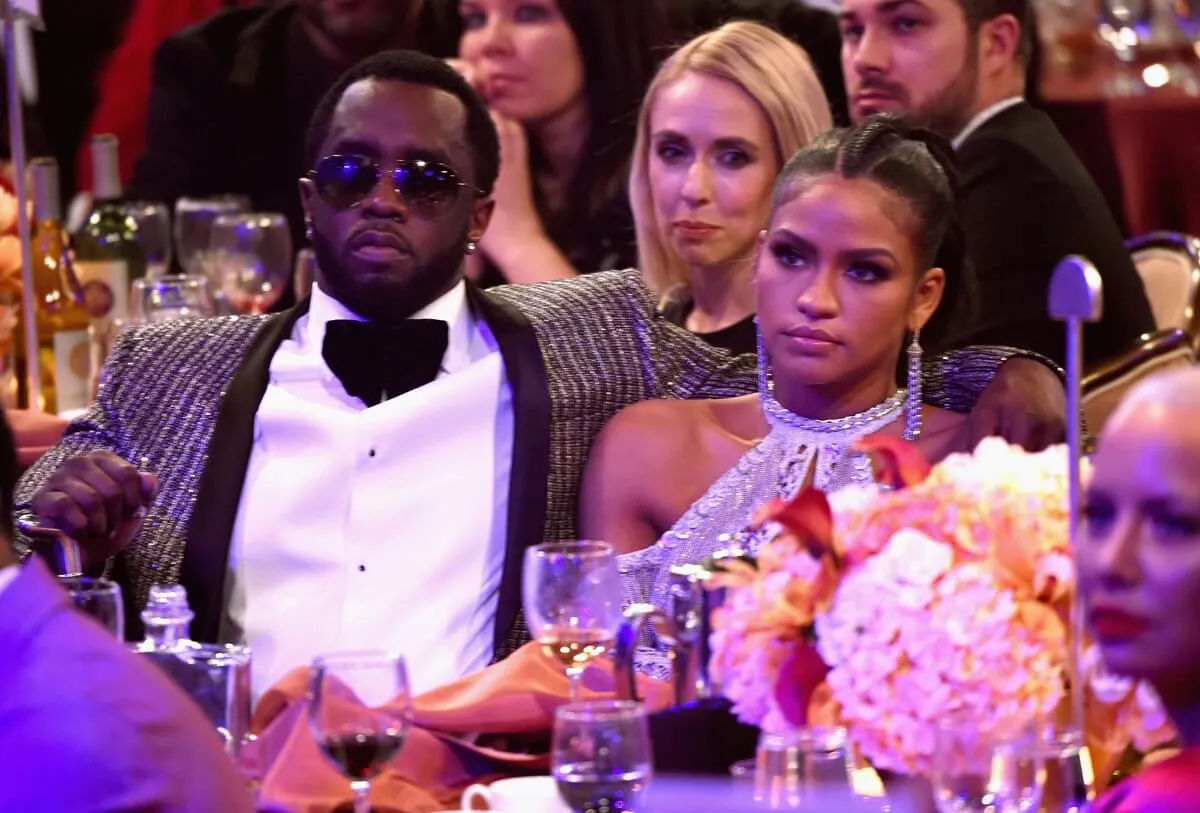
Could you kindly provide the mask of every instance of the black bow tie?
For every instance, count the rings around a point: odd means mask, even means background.
[[[322,352],[324,360],[349,395],[359,398],[370,407],[432,382],[439,373],[448,342],[448,323],[438,320],[413,319],[387,325],[346,320],[334,320],[327,323]]]

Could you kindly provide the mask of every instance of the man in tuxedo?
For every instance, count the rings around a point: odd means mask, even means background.
[[[348,3],[325,0],[282,0],[278,2],[228,10],[165,40],[157,50],[147,111],[146,143],[126,192],[133,199],[161,201],[173,205],[179,197],[233,193],[248,196],[253,210],[280,212],[288,216],[296,243],[303,237],[303,216],[294,191],[294,179],[306,169],[302,143],[304,130],[317,103],[342,72],[369,55],[389,48],[417,48],[441,58],[456,53],[458,34],[457,5],[446,0],[354,0]]]
[[[1046,297],[1053,268],[1066,254],[1082,254],[1096,265],[1104,281],[1103,320],[1086,328],[1085,361],[1096,363],[1129,348],[1155,326],[1143,286],[1100,191],[1047,115],[1023,101],[1026,68],[1035,34],[1033,13],[1027,0],[844,0],[841,13],[842,57],[852,118],[856,121],[876,112],[905,113],[953,140],[961,173],[960,198],[969,254],[980,280],[982,307],[979,320],[963,341],[1012,345],[1041,353],[1061,362],[1065,354],[1065,329],[1047,316]]]
[[[113,347],[95,405],[22,477],[17,507],[79,539],[91,567],[109,566],[126,587],[129,620],[136,619],[152,583],[179,581],[187,588],[198,640],[241,640],[253,647],[256,692],[326,649],[396,648],[407,653],[415,691],[432,688],[506,655],[529,638],[519,616],[522,555],[531,543],[574,538],[580,472],[597,431],[619,409],[646,398],[723,397],[755,391],[754,358],[732,359],[662,319],[636,271],[600,273],[562,282],[478,290],[465,281],[462,267],[487,226],[499,163],[498,139],[486,106],[457,73],[441,60],[410,52],[388,52],[366,60],[339,80],[315,111],[305,147],[310,170],[300,189],[320,267],[310,297],[283,315],[160,323],[124,333]],[[965,412],[1001,369],[977,408],[981,433],[1023,427],[1033,399],[1052,399],[1031,411],[1061,421],[1061,388],[1052,375],[1049,388],[1037,382],[1038,363],[996,347],[927,358],[925,391],[937,405]]]
[[[155,811],[159,813],[248,813],[254,808],[244,783],[222,746],[218,735],[189,700],[151,664],[128,651],[97,624],[76,612],[37,556],[19,565],[12,553],[12,497],[17,465],[12,434],[0,415],[0,663],[0,750],[7,758],[0,779],[0,810],[93,813],[121,811]]]

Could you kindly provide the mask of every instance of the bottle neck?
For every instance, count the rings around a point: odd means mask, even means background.
[[[154,649],[174,649],[180,644],[189,640],[189,633],[190,621],[185,619],[153,619],[145,621],[146,642],[153,645]]]
[[[112,201],[121,198],[122,192],[119,163],[118,142],[114,136],[97,136],[92,143],[93,175],[93,196],[96,202]]]
[[[35,222],[39,225],[48,223],[59,224],[62,220],[62,214],[58,166],[52,159],[36,159],[31,164]]]

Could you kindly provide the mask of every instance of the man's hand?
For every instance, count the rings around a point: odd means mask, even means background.
[[[1064,440],[1066,427],[1066,402],[1064,386],[1058,376],[1046,366],[1031,359],[1018,357],[1008,360],[1000,366],[991,384],[985,389],[968,418],[971,448],[986,436],[998,435],[1031,451],[1038,451]]]
[[[144,511],[158,492],[159,485],[157,476],[140,472],[131,464],[108,451],[96,451],[69,460],[51,476],[33,498],[30,508],[42,523],[62,531],[79,543],[87,567],[96,566],[128,544],[139,527]]]

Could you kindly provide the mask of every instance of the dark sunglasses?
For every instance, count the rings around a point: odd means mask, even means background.
[[[464,188],[469,188],[449,166],[434,162],[407,159],[397,161],[390,170],[394,190],[414,213],[427,218],[435,218],[445,214],[455,203]],[[385,171],[378,162],[365,156],[349,154],[345,155],[337,154],[321,158],[307,176],[313,181],[319,195],[332,207],[343,210],[357,206],[375,190]],[[476,189],[471,189],[476,196],[483,197],[484,193]]]

